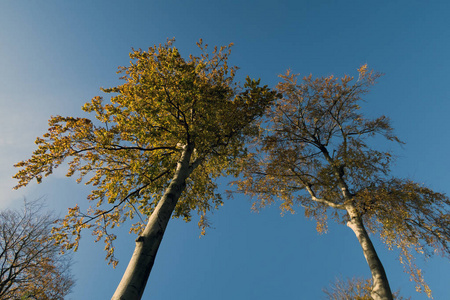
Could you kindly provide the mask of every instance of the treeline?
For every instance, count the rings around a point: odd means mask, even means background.
[[[81,231],[89,228],[101,240],[105,240],[108,263],[116,264],[113,242],[117,237],[109,230],[128,220],[135,221],[130,230],[138,234],[134,253],[112,299],[141,299],[161,241],[171,216],[190,220],[192,212],[200,215],[199,227],[203,230],[208,226],[207,213],[219,207],[224,199],[217,193],[216,178],[226,175],[236,176],[234,192],[252,196],[255,210],[276,202],[286,211],[303,210],[306,216],[316,218],[318,231],[324,230],[329,219],[346,225],[355,233],[372,275],[369,294],[372,299],[394,299],[385,271],[368,233],[377,234],[390,248],[398,248],[406,270],[416,282],[417,288],[431,296],[431,292],[413,261],[416,254],[430,255],[437,252],[448,256],[450,235],[449,197],[410,180],[393,177],[390,171],[393,159],[391,152],[373,148],[369,142],[370,138],[378,136],[395,143],[403,143],[395,135],[388,117],[368,118],[359,110],[365,96],[381,75],[363,65],[357,71],[357,78],[345,77],[300,78],[289,71],[282,76],[278,85],[272,88],[248,77],[242,85],[235,78],[237,67],[228,64],[231,46],[210,49],[200,41],[201,55],[184,58],[170,40],[169,43],[131,52],[131,66],[121,68],[123,84],[102,91],[112,96],[106,101],[101,97],[95,97],[83,106],[83,110],[94,115],[93,119],[57,116],[50,118],[48,132],[36,140],[37,148],[29,159],[15,164],[20,169],[14,177],[18,180],[17,188],[24,187],[33,180],[41,181],[63,163],[68,163],[68,177],[77,175],[78,183],[85,177],[92,190],[87,199],[96,203],[95,208],[84,212],[76,205],[52,229],[54,241],[65,250],[77,249]]]

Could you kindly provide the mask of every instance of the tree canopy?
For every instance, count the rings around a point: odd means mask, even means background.
[[[315,218],[318,232],[326,231],[327,220],[331,218],[340,223],[346,223],[356,234],[370,266],[374,283],[374,291],[380,289],[386,292],[388,299],[392,297],[385,273],[365,228],[372,233],[377,233],[389,248],[399,248],[401,261],[417,284],[417,289],[432,294],[423,280],[420,269],[415,266],[413,251],[430,255],[437,252],[448,256],[450,236],[450,199],[445,195],[434,191],[409,179],[396,178],[391,175],[390,169],[394,157],[391,152],[375,149],[368,139],[375,136],[385,137],[388,141],[401,142],[394,134],[388,118],[384,116],[373,119],[365,117],[359,109],[364,96],[381,74],[370,71],[365,65],[358,69],[359,77],[355,82],[354,77],[346,76],[340,79],[332,76],[313,79],[311,75],[298,82],[298,76],[288,71],[276,88],[284,96],[268,111],[268,120],[257,137],[255,150],[243,164],[243,179],[238,182],[239,190],[255,197],[254,208],[258,209],[279,200],[282,211],[294,211],[297,204],[304,208],[306,216]]]
[[[119,69],[125,83],[119,86],[101,90],[112,95],[109,103],[97,96],[83,106],[84,111],[95,114],[95,119],[56,116],[50,119],[48,132],[36,140],[38,148],[29,159],[15,165],[21,169],[14,177],[20,180],[16,188],[24,186],[34,179],[39,182],[64,162],[68,161],[68,177],[79,174],[78,183],[88,176],[86,183],[94,188],[87,199],[96,204],[86,212],[82,212],[78,205],[72,208],[60,224],[54,230],[55,239],[67,249],[77,248],[82,228],[91,228],[98,240],[105,239],[108,260],[116,264],[112,241],[117,237],[109,230],[128,220],[136,221],[129,231],[141,234],[136,243],[149,240],[155,241],[151,251],[155,255],[170,216],[183,218],[188,222],[194,210],[200,215],[199,225],[203,231],[208,225],[206,213],[222,204],[222,198],[216,191],[215,179],[221,175],[234,173],[238,170],[237,159],[246,155],[246,136],[257,130],[254,121],[264,113],[267,107],[277,96],[276,92],[248,77],[242,86],[234,80],[237,67],[227,65],[231,47],[214,48],[209,54],[206,44],[198,43],[202,54],[184,59],[173,45],[173,40],[163,45],[151,47],[147,51],[132,50],[130,66]],[[150,216],[148,223],[136,215]]]
[[[74,284],[74,280],[71,274],[71,261],[69,256],[59,254],[59,247],[50,237],[51,228],[56,218],[49,213],[42,213],[42,204],[38,201],[26,202],[22,210],[15,210],[9,209],[0,212],[0,299],[36,299],[61,300],[69,293]]]

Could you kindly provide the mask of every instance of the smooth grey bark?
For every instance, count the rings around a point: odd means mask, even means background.
[[[393,296],[390,287],[384,268],[381,262],[366,230],[362,220],[355,207],[350,204],[345,205],[330,205],[330,206],[346,210],[349,216],[349,220],[346,225],[353,230],[362,248],[365,257],[371,271],[373,283],[371,297],[375,300],[393,300]],[[343,168],[333,167],[335,176],[338,180],[337,183],[340,188],[346,203],[352,203],[352,197],[347,184],[343,177],[344,175]],[[336,164],[329,154],[325,146],[320,147],[320,149],[331,166]]]
[[[379,258],[368,234],[361,218],[357,213],[355,208],[349,205],[345,207],[350,218],[346,225],[353,230],[362,248],[365,257],[371,271],[373,282],[371,297],[375,300],[392,300],[393,298],[387,277],[383,266]]]
[[[161,199],[152,213],[142,234],[136,240],[136,244],[134,252],[125,272],[111,300],[136,300],[141,299],[143,293],[149,276],[154,263],[155,258],[169,220],[178,200],[186,186],[186,180],[193,170],[199,164],[195,163],[191,164],[190,161],[193,149],[191,145],[185,146],[180,159],[177,164],[176,171],[172,180]]]

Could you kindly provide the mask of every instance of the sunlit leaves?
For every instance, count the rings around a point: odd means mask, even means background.
[[[36,140],[38,148],[30,159],[15,165],[21,169],[14,177],[20,180],[16,188],[26,186],[33,178],[39,182],[65,161],[68,165],[67,177],[78,175],[77,182],[84,181],[93,188],[88,198],[93,204],[91,209],[84,213],[77,206],[69,210],[68,214],[54,230],[55,238],[67,249],[76,249],[82,229],[90,228],[96,237],[105,241],[108,261],[115,263],[112,241],[116,238],[109,230],[128,220],[133,220],[130,231],[139,232],[171,181],[183,149],[188,145],[194,149],[191,159],[192,172],[186,183],[186,191],[179,200],[173,216],[191,220],[191,211],[196,211],[200,216],[199,226],[203,229],[208,226],[205,214],[222,204],[221,196],[215,193],[215,179],[224,174],[237,173],[237,160],[246,153],[245,147],[246,135],[257,130],[254,121],[265,112],[267,106],[278,95],[265,86],[260,86],[259,81],[248,78],[242,87],[233,80],[237,68],[227,65],[231,46],[215,48],[209,53],[207,45],[199,42],[200,56],[191,55],[188,59],[182,57],[171,40],[167,44],[150,47],[146,52],[140,49],[130,52],[130,66],[119,68],[124,83],[116,87],[101,89],[112,96],[107,102],[101,97],[95,97],[83,106],[83,111],[96,115],[94,119],[55,116],[50,119],[48,133]]]

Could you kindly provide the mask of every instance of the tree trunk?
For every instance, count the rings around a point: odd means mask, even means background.
[[[158,249],[163,237],[168,222],[180,196],[185,188],[185,181],[192,172],[194,167],[189,164],[193,149],[189,145],[184,148],[174,176],[169,186],[150,217],[146,227],[142,234],[136,240],[136,244],[134,252],[125,272],[111,300],[136,300],[141,299],[143,293],[155,259]]]
[[[380,260],[365,228],[361,218],[353,206],[347,206],[346,209],[349,215],[350,219],[347,223],[347,226],[351,228],[354,232],[363,250],[364,255],[371,271],[373,282],[371,295],[374,300],[392,300],[393,298],[387,277],[383,266]]]

